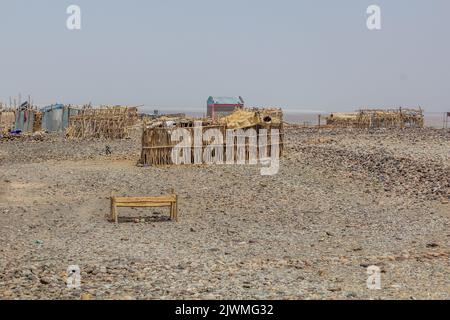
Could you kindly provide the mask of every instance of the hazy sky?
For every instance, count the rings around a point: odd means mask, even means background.
[[[428,111],[450,111],[450,1],[446,0],[326,0],[219,0],[70,0],[0,0],[0,100],[6,102],[12,94],[31,95],[36,103],[45,104],[58,101],[63,103],[126,104],[178,109],[194,107],[203,108],[209,95],[242,95],[248,105],[259,106],[275,105],[291,109],[350,110],[362,107],[421,106]],[[69,31],[66,27],[66,9],[71,4],[80,5],[82,12],[82,31]],[[366,26],[366,9],[373,3],[382,8],[382,31],[369,31]]]

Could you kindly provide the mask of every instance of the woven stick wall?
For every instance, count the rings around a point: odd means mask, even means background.
[[[142,140],[142,149],[140,163],[147,166],[152,166],[173,165],[172,156],[172,151],[174,147],[179,142],[172,142],[171,139],[173,130],[178,128],[161,128],[144,128]],[[262,135],[260,129],[268,129],[267,142],[268,156],[272,156],[272,144],[271,137],[272,129],[279,129],[279,148],[280,156],[282,155],[284,147],[284,128],[282,123],[277,125],[265,126],[258,125],[251,128],[256,130],[257,135]],[[226,137],[226,126],[220,125],[209,125],[201,127],[204,134],[208,129],[219,129],[224,138],[223,149],[223,159],[225,162],[227,158]],[[182,127],[189,131],[192,143],[191,148],[191,163],[194,163],[194,127]],[[245,138],[245,161],[248,162],[250,158],[250,140]],[[202,140],[202,156],[209,143]],[[238,156],[236,142],[235,140],[234,157],[236,161]],[[209,153],[205,153],[207,158],[211,156]],[[203,159],[208,162],[212,159]],[[259,149],[257,153],[259,159]],[[249,127],[243,130],[251,129]]]
[[[137,108],[131,107],[104,107],[99,109],[89,108],[84,108],[77,116],[70,116],[69,121],[69,126],[66,131],[66,136],[69,138],[81,139],[90,138],[121,139],[128,138],[132,127],[138,122],[138,115]]]
[[[400,109],[380,110],[360,110],[358,117],[358,126],[362,128],[393,128],[416,127],[422,128],[424,125],[424,120],[423,111],[420,109],[406,109],[398,108]]]
[[[5,134],[7,133],[14,128],[15,120],[15,114],[14,110],[7,109],[3,109],[3,111],[0,107],[0,134]]]

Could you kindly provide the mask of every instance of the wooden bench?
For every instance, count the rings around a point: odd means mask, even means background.
[[[136,208],[137,207],[170,207],[170,219],[178,222],[178,198],[176,194],[172,194],[167,196],[151,197],[119,197],[111,196],[111,220],[116,223],[118,223],[118,216],[119,216],[117,208],[122,207]]]

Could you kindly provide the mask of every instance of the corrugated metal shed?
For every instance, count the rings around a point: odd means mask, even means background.
[[[16,112],[15,123],[15,130],[19,130],[22,132],[33,132],[35,117],[35,110],[25,109]]]
[[[40,109],[43,114],[42,126],[42,130],[49,132],[56,132],[65,130],[69,124],[69,120],[70,116],[78,115],[79,109],[69,106],[65,106],[61,104],[56,104]]]

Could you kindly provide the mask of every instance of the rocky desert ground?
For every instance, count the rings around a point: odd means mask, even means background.
[[[286,130],[286,148],[279,175],[261,176],[259,166],[186,166],[157,168],[136,166],[140,152],[139,130],[131,139],[119,141],[69,141],[58,135],[50,135],[0,140],[0,299],[370,299],[450,299],[450,131],[430,129],[384,130],[322,130],[291,127]],[[179,196],[180,222],[168,221],[168,212],[164,209],[120,209],[122,218],[118,226],[108,221],[111,193],[126,196],[147,196],[165,194],[173,187]],[[81,272],[81,288],[68,289],[65,282],[68,265],[79,265]],[[367,289],[367,266],[375,265],[381,268],[381,290]],[[110,147],[113,155],[105,155],[106,146]]]

